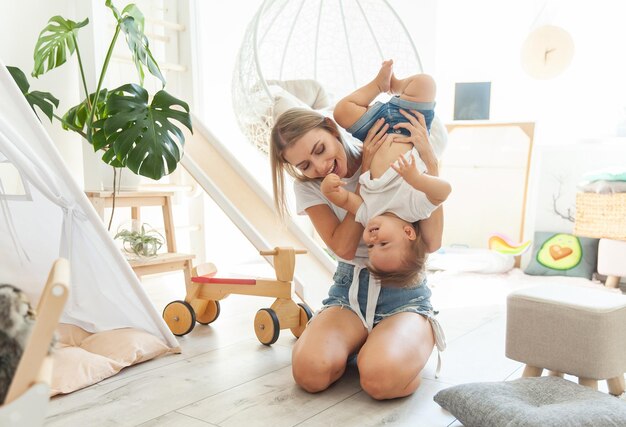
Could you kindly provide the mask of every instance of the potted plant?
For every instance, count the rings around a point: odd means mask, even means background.
[[[134,225],[131,230],[125,229],[120,229],[114,237],[122,242],[123,248],[126,253],[140,257],[154,257],[163,244],[164,240],[163,236],[147,224],[143,223],[137,230]]]
[[[188,104],[162,89],[151,97],[143,87],[145,70],[161,81],[163,88],[166,82],[149,48],[149,42],[144,33],[144,16],[134,4],[129,4],[121,12],[108,0],[104,4],[109,8],[116,23],[115,30],[104,60],[95,91],[89,91],[83,69],[83,65],[77,40],[78,31],[89,23],[88,19],[77,22],[58,16],[53,16],[40,34],[34,50],[34,64],[32,76],[37,77],[62,65],[75,53],[84,92],[88,94],[81,103],[71,108],[61,117],[53,112],[60,102],[51,93],[37,91],[29,92],[29,84],[24,73],[16,67],[7,67],[33,109],[36,105],[50,120],[57,119],[64,129],[79,133],[97,151],[103,151],[102,161],[116,168],[126,167],[134,173],[157,180],[173,172],[182,157],[185,138],[179,124],[192,131],[192,127]],[[103,83],[111,58],[114,47],[121,32],[124,35],[138,73],[139,83],[127,83],[113,89],[104,88]]]

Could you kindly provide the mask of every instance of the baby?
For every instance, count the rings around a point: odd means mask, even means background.
[[[343,183],[336,174],[330,174],[323,180],[321,188],[325,196],[334,204],[354,214],[356,221],[364,225],[363,238],[368,247],[369,263],[368,270],[385,286],[403,287],[417,284],[423,269],[426,253],[420,237],[417,221],[428,218],[437,207],[445,201],[451,191],[450,183],[440,178],[426,173],[424,163],[419,156],[433,156],[432,150],[426,137],[414,138],[407,136],[411,127],[428,130],[434,116],[434,104],[435,86],[432,77],[422,74],[399,80],[393,76],[392,61],[385,61],[375,79],[340,101],[335,108],[334,119],[357,138],[364,140],[370,127],[376,123],[387,122],[380,130],[390,132],[383,140],[373,157],[369,171],[359,176],[360,195],[342,189]],[[390,92],[398,94],[387,103],[378,102],[368,108],[369,103],[381,93]]]

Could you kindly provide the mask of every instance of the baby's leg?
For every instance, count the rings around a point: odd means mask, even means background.
[[[393,60],[384,61],[378,74],[371,82],[353,92],[339,101],[334,110],[334,118],[337,123],[344,128],[348,128],[354,124],[367,110],[370,104],[379,94],[389,92],[391,87],[391,81]]]
[[[429,74],[418,74],[404,79],[397,79],[392,74],[391,79],[391,91],[402,99],[415,102],[431,102],[435,100],[436,92],[436,85],[434,80]]]

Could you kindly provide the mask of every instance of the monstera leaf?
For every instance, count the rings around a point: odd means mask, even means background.
[[[89,94],[89,101],[86,99],[79,104],[69,109],[63,117],[63,121],[62,125],[64,129],[78,129],[85,130],[90,111],[90,107],[93,103],[95,98],[95,93]],[[107,89],[101,89],[99,93],[96,109],[94,113],[94,119],[99,120],[105,117],[106,111],[106,104],[109,94]],[[96,151],[104,147],[93,147]]]
[[[192,131],[192,127],[188,104],[162,90],[156,93],[150,104],[148,102],[148,92],[142,87],[135,84],[128,84],[115,89],[109,95],[106,108],[108,117],[94,124],[94,129],[102,128],[106,137],[107,150],[102,159],[109,164],[114,161],[119,162],[137,174],[157,180],[174,171],[183,154],[184,134],[172,121],[177,121]]]
[[[160,80],[165,87],[166,81],[160,70],[160,69],[149,48],[148,38],[144,35],[144,15],[134,4],[130,4],[125,7],[121,13],[112,5],[111,0],[107,0],[105,5],[112,10],[113,14],[117,20],[121,30],[124,34],[140,79],[140,84],[143,85],[145,75],[143,69],[144,66],[148,68],[149,72]]]
[[[33,91],[29,93],[30,84],[29,84],[25,74],[17,67],[7,66],[8,70],[34,112],[37,113],[34,107],[35,106],[39,107],[44,114],[48,117],[51,122],[54,114],[54,108],[58,107],[60,101],[51,94],[47,92]]]
[[[63,128],[78,133],[90,143],[95,151],[103,151],[102,160],[113,167],[126,167],[136,174],[154,179],[158,179],[174,171],[183,154],[184,135],[182,125],[193,131],[188,104],[161,90],[151,98],[142,86],[147,71],[160,80],[164,88],[166,81],[150,50],[148,39],[144,32],[144,14],[132,3],[120,10],[113,6],[112,0],[100,0],[110,9],[115,20],[115,29],[103,61],[100,73],[95,76],[96,85],[95,89],[88,86],[77,40],[78,30],[89,23],[88,19],[77,22],[58,16],[52,17],[39,35],[34,52],[33,76],[37,77],[67,62],[75,52],[83,93],[90,94],[81,103],[71,108],[60,118],[53,109],[60,103],[57,99],[45,92],[28,92],[29,85],[25,75],[11,66],[10,71],[31,107],[38,106],[50,119],[55,118],[60,121]],[[120,34],[124,35],[139,76],[140,85],[126,84],[111,91],[104,88],[105,77]]]
[[[60,16],[54,16],[48,21],[48,25],[41,31],[35,48],[34,59],[34,66],[32,76],[37,77],[65,63],[68,57],[72,55],[76,49],[76,34],[78,29],[88,24],[88,19],[78,23],[64,18]]]

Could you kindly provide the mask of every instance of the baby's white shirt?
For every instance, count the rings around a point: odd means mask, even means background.
[[[414,188],[403,179],[396,171],[390,167],[380,178],[370,179],[370,173],[366,172],[360,175],[359,180],[361,185],[360,192],[363,201],[356,214],[356,221],[365,226],[370,219],[386,212],[391,212],[400,218],[410,223],[428,218],[438,206],[430,202],[425,193]],[[412,148],[404,155],[408,161],[413,153],[419,171],[423,173],[426,169],[426,165],[421,159],[416,149]]]

